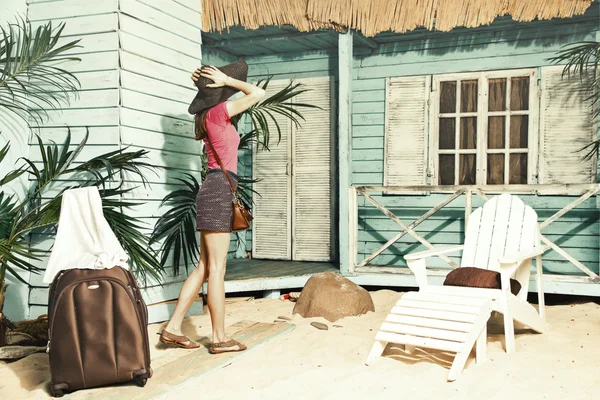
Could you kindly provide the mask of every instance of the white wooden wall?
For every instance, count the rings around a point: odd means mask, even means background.
[[[34,131],[39,133],[46,143],[63,141],[66,131],[65,126],[71,126],[74,141],[80,141],[89,126],[90,137],[81,159],[89,158],[109,151],[127,147],[131,150],[148,149],[148,163],[164,168],[146,174],[151,186],[144,186],[137,177],[123,176],[124,186],[137,188],[126,196],[131,199],[141,200],[145,204],[127,212],[145,221],[149,234],[161,212],[160,201],[170,191],[179,187],[175,179],[185,171],[200,177],[200,145],[193,139],[192,120],[186,109],[196,93],[189,75],[200,63],[201,56],[200,11],[200,0],[105,0],[94,2],[87,0],[29,0],[28,17],[35,24],[66,21],[65,40],[82,39],[80,48],[73,51],[82,61],[68,68],[81,80],[82,87],[78,98],[65,109],[51,112],[50,121]],[[169,269],[166,278],[167,283],[163,288],[150,278],[145,294],[147,303],[152,304],[176,298],[185,276],[173,277]],[[34,287],[30,292],[31,318],[46,312],[47,288],[41,281],[41,276],[34,276],[31,281]],[[53,240],[46,238],[37,238],[49,249]],[[166,307],[159,315],[150,315],[162,320],[167,314]],[[31,157],[39,157],[37,148],[31,147]]]

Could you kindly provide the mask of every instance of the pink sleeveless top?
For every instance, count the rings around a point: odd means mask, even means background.
[[[226,105],[226,101],[215,106],[209,110],[206,116],[206,124],[207,134],[210,139],[213,146],[227,170],[237,174],[237,162],[238,148],[240,141],[240,136],[231,122]],[[208,143],[206,137],[204,140],[208,157],[208,169],[221,169]]]

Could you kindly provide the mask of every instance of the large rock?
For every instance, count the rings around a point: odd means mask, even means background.
[[[293,311],[293,315],[297,313],[306,318],[313,317],[322,317],[332,322],[347,316],[356,316],[364,314],[370,311],[375,311],[374,305],[371,296],[366,290],[347,279],[339,275],[332,272],[324,272],[312,276],[307,282],[298,299]]]

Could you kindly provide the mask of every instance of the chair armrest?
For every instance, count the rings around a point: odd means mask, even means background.
[[[505,266],[518,265],[524,261],[535,257],[544,253],[547,250],[543,247],[537,247],[530,250],[523,252],[506,255],[498,259],[501,266]]]
[[[449,253],[459,251],[463,249],[465,245],[456,246],[440,249],[432,249],[420,252],[413,253],[405,255],[404,258],[407,260],[416,260]]]

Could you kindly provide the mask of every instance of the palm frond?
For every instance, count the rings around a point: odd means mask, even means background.
[[[240,177],[238,181],[238,185],[237,190],[239,196],[248,204],[252,204],[253,202],[252,200],[253,198],[252,193],[260,197],[260,193],[253,189],[253,184],[260,181],[259,179],[252,179],[248,178]]]
[[[583,79],[589,70],[597,69],[600,59],[600,42],[590,41],[583,41],[575,44],[571,44],[563,46],[556,56],[547,59],[554,64],[565,64],[564,66],[563,75],[579,75]]]
[[[146,158],[149,151],[145,150],[140,150],[127,152],[128,147],[103,154],[75,167],[67,170],[66,172],[71,172],[90,173],[99,182],[103,183],[109,180],[113,180],[118,173],[127,172],[140,178],[145,186],[148,182],[142,170],[145,169],[151,171],[155,170],[153,165],[139,160]]]
[[[170,259],[175,275],[179,275],[182,263],[187,273],[189,264],[197,262],[200,254],[195,226],[196,214],[196,197],[200,188],[200,184],[192,174],[185,174],[183,178],[176,179],[183,185],[181,189],[169,193],[163,200],[160,205],[171,208],[161,216],[156,223],[150,239],[150,245],[162,242],[159,250],[161,266],[166,267]]]
[[[132,270],[137,277],[145,284],[147,275],[151,275],[158,281],[160,281],[164,270],[158,261],[156,254],[149,245],[148,237],[143,232],[144,229],[148,229],[139,219],[129,216],[122,212],[116,207],[104,205],[103,208],[104,216],[130,259]]]
[[[44,188],[64,174],[68,173],[71,165],[84,148],[89,136],[89,131],[87,131],[83,139],[74,150],[69,150],[71,142],[71,135],[69,128],[63,145],[59,147],[57,144],[53,143],[45,148],[41,137],[37,134],[38,147],[42,160],[42,171],[39,170],[33,161],[25,157],[20,158],[28,165],[25,170],[36,178],[34,187],[32,193],[33,197],[39,198]]]
[[[0,211],[7,221],[0,219],[0,231],[7,240],[4,247],[6,251],[0,257],[6,265],[0,268],[0,272],[12,271],[8,268],[34,270],[32,265],[27,262],[27,257],[38,252],[35,248],[29,248],[21,242],[31,232],[49,228],[54,229],[59,219],[63,191],[67,189],[90,186],[98,186],[102,197],[105,216],[126,252],[129,254],[133,270],[143,281],[148,273],[160,281],[162,268],[156,259],[157,255],[150,247],[148,236],[141,232],[145,227],[141,220],[121,213],[123,208],[130,208],[142,203],[122,199],[123,195],[132,189],[106,188],[105,183],[125,171],[138,175],[145,181],[143,169],[152,167],[141,160],[148,154],[145,150],[130,152],[119,150],[103,154],[79,165],[74,165],[76,160],[87,141],[88,132],[80,143],[71,151],[71,135],[69,131],[62,146],[53,143],[45,147],[39,135],[37,139],[41,162],[35,162],[27,158],[22,158],[25,164],[22,170],[30,174],[34,182],[25,199],[18,203],[4,199],[0,191]],[[61,182],[61,191],[50,198],[43,196],[45,189],[65,175],[78,173],[88,177],[79,181]]]
[[[19,18],[16,23],[9,25],[7,29],[0,28],[0,106],[24,119],[32,118],[34,122],[40,124],[47,115],[46,110],[57,108],[68,101],[70,95],[78,89],[80,85],[78,79],[70,72],[58,66],[62,63],[80,61],[79,58],[66,55],[66,53],[78,47],[79,40],[71,41],[65,44],[58,44],[66,24],[62,23],[54,28],[51,21],[34,29],[29,22]]]
[[[286,120],[290,120],[298,127],[303,119],[301,108],[315,108],[320,109],[320,107],[314,105],[302,103],[296,103],[292,106],[290,102],[295,97],[310,90],[300,83],[295,83],[292,81],[286,87],[257,104],[248,109],[245,113],[250,117],[257,139],[257,145],[261,144],[264,148],[268,149],[270,143],[271,133],[271,124],[276,129],[279,144],[281,137],[281,127],[279,123],[282,117]],[[264,81],[261,81],[257,84],[267,91],[271,78],[269,78]]]
[[[2,178],[0,178],[0,187],[8,183],[22,175],[25,171],[21,168],[19,168],[15,170],[10,172]],[[6,155],[7,155],[10,148],[10,143],[8,143],[1,149],[0,150],[0,163],[2,162]]]
[[[12,196],[5,195],[4,192],[0,192],[0,239],[4,238],[5,239],[7,238],[11,230],[12,222],[16,215],[16,199]]]
[[[0,282],[3,282],[7,271],[9,273],[15,278],[27,285],[30,285],[21,276],[17,270],[22,270],[34,273],[38,273],[43,270],[31,263],[31,261],[38,261],[40,260],[39,256],[44,252],[32,247],[24,240],[20,240],[12,242],[7,239],[0,238]]]

